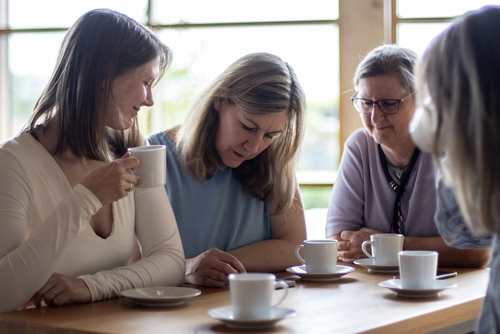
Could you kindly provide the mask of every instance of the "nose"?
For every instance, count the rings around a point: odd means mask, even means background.
[[[376,120],[380,119],[385,117],[385,114],[380,110],[380,106],[378,104],[374,104],[372,110],[371,114],[371,118],[372,122],[376,122]]]
[[[248,136],[243,146],[248,152],[252,154],[256,154],[259,153],[260,146],[261,142],[261,139],[259,135],[255,133],[253,133]]]
[[[143,101],[143,105],[150,107],[154,105],[154,99],[153,101],[152,91],[150,86],[149,85],[146,89],[146,98],[144,102]]]

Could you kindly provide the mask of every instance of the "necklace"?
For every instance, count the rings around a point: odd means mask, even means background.
[[[396,168],[395,172],[398,179],[402,179],[401,178],[403,174],[406,170],[408,166],[403,166],[405,167],[396,167]]]
[[[389,173],[387,165],[388,164],[388,160],[383,151],[380,145],[378,145],[378,149],[381,163],[385,175],[390,187],[393,189],[396,194],[395,202],[393,211],[393,215],[391,225],[389,233],[395,232],[394,233],[404,234],[404,221],[403,216],[401,210],[401,198],[404,192],[406,184],[407,183],[412,170],[420,154],[419,147],[415,148],[409,165],[402,168],[400,183],[398,184],[393,180]],[[398,179],[400,178],[398,174],[399,167],[396,171],[396,175],[398,175]]]

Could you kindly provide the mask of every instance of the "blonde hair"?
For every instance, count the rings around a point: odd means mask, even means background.
[[[429,94],[433,105],[426,110],[434,119],[436,131],[433,140],[433,153],[445,175],[449,175],[448,180],[452,180],[459,204],[466,220],[473,231],[500,233],[500,75],[500,45],[497,40],[500,35],[500,7],[487,7],[474,12],[470,12],[436,38],[425,52],[417,69],[419,88],[418,101],[424,100]]]
[[[253,159],[243,162],[236,170],[236,174],[244,189],[253,196],[270,203],[269,215],[281,213],[293,203],[297,187],[295,176],[296,160],[303,137],[304,127],[305,96],[292,68],[277,56],[266,53],[253,53],[240,58],[226,69],[205,91],[197,101],[180,127],[177,136],[177,142],[180,149],[181,162],[187,173],[200,182],[210,178],[224,167],[215,146],[215,140],[219,125],[219,117],[213,103],[216,98],[227,98],[229,102],[237,105],[246,112],[253,114],[266,114],[286,111],[289,118],[282,135],[275,139],[269,147]]]

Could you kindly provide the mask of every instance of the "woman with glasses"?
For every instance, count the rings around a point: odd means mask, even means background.
[[[340,261],[349,262],[366,257],[361,248],[363,241],[370,240],[370,235],[378,233],[397,233],[405,236],[403,249],[411,250],[435,250],[439,252],[439,266],[481,266],[486,264],[488,256],[485,250],[458,250],[446,245],[440,236],[435,224],[434,217],[436,209],[435,170],[430,154],[422,153],[415,145],[409,133],[409,124],[415,109],[415,83],[413,72],[418,56],[414,51],[393,45],[382,45],[371,51],[358,65],[354,78],[355,93],[352,98],[353,106],[360,115],[364,128],[354,132],[346,142],[338,176],[332,192],[328,210],[326,232],[327,237],[340,241],[338,255]]]

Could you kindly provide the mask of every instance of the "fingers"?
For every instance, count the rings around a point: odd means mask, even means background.
[[[43,301],[49,306],[60,306],[73,303],[83,303],[92,301],[90,291],[83,280],[79,278],[64,275],[56,273],[54,273],[44,286],[33,296],[32,301],[35,306],[40,307]]]
[[[246,272],[244,266],[232,255],[215,248],[212,249],[201,254],[195,258],[187,260],[186,273],[186,282],[194,284],[215,287],[220,287],[226,285],[228,282],[228,275],[232,273]]]
[[[136,157],[128,156],[126,156],[127,154],[122,157],[122,158],[115,160],[115,162],[120,163],[125,170],[132,169],[130,170],[134,170],[139,166],[140,162]]]
[[[349,250],[349,242],[347,241],[339,241],[338,244],[338,251],[345,251]]]

